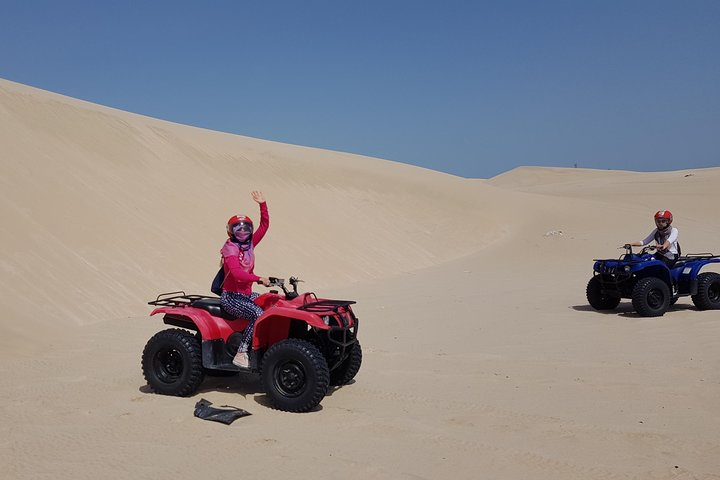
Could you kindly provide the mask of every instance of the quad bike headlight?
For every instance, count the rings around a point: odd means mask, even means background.
[[[627,266],[624,266],[624,270],[626,273],[630,272],[631,268],[629,265],[625,265]]]
[[[330,321],[331,317],[327,315],[323,316],[322,315],[322,319],[325,325],[329,326],[330,325]]]

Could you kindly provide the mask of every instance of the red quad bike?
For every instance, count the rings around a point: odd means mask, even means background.
[[[361,346],[357,339],[358,320],[351,308],[354,301],[321,299],[313,293],[298,294],[297,285],[301,280],[291,276],[292,291],[287,290],[283,279],[270,277],[271,285],[282,288],[283,294],[274,289],[258,297],[254,302],[265,311],[256,321],[250,356],[250,369],[243,369],[232,364],[248,320],[235,319],[222,310],[219,298],[199,295],[187,295],[183,292],[171,292],[160,295],[148,304],[157,306],[150,315],[163,314],[163,323],[181,328],[166,329],[157,333],[147,343],[142,354],[142,367],[145,379],[155,392],[166,395],[189,396],[196,391],[206,375],[230,375],[244,370],[260,374],[265,391],[272,405],[277,409],[293,412],[305,412],[314,408],[321,402],[330,386],[341,386],[351,381],[360,369],[362,358]]]

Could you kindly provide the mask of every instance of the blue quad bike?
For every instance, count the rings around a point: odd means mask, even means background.
[[[635,312],[644,317],[653,317],[662,316],[681,296],[690,296],[698,310],[720,309],[720,274],[712,272],[699,273],[701,269],[710,263],[720,263],[720,256],[707,253],[682,255],[673,267],[669,268],[661,261],[656,259],[653,254],[656,250],[656,246],[645,246],[637,253],[633,253],[631,245],[624,245],[626,252],[617,259],[595,259],[593,275],[587,286],[586,293],[589,304],[596,310],[614,310],[623,298],[631,299]]]

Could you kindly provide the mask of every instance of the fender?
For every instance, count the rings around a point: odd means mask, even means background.
[[[275,304],[284,297],[276,293],[266,293],[257,297],[253,302],[265,311]]]
[[[671,274],[670,270],[660,261],[654,261],[653,263],[647,266],[644,266],[644,268],[633,271],[636,275],[638,279],[648,277],[655,277],[665,282],[668,286],[672,286],[672,281]]]
[[[176,317],[182,317],[186,318],[196,326],[197,330],[201,333],[203,340],[221,339],[226,340],[232,333],[243,330],[248,322],[240,319],[232,321],[232,326],[228,321],[214,317],[206,310],[190,307],[161,307],[153,310],[150,314],[152,316],[160,313]],[[165,319],[165,323],[168,323],[168,319]]]
[[[693,262],[689,265],[683,266],[680,275],[689,277],[689,293],[692,295],[696,295],[698,291],[698,277],[702,268],[707,265],[711,263],[720,263],[720,258],[712,258],[697,262]]]
[[[320,317],[313,313],[296,309],[295,307],[287,307],[275,305],[269,309],[256,321],[255,325],[253,341],[253,349],[263,348],[284,339],[288,338],[291,321],[296,320],[306,324],[311,327],[329,331],[330,327],[324,323]]]
[[[700,270],[707,265],[711,263],[720,263],[720,258],[716,259],[710,259],[698,262],[692,262],[692,264],[685,267],[684,266],[682,272],[684,275],[687,271],[691,278],[695,279],[700,274]],[[689,272],[687,268],[692,268]]]

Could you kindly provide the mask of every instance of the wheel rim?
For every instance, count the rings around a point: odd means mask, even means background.
[[[183,369],[183,361],[181,353],[176,349],[167,349],[159,351],[155,356],[154,361],[154,368],[160,380],[166,383],[173,383],[182,375]]]
[[[708,289],[708,296],[709,300],[713,303],[720,303],[720,282],[716,282],[712,284],[711,284]]]
[[[307,380],[305,370],[302,364],[296,361],[288,361],[280,364],[275,368],[273,378],[276,389],[284,396],[289,397],[297,397],[304,391]]]
[[[658,289],[653,289],[648,292],[647,299],[648,305],[652,310],[657,310],[663,307],[664,301],[664,296],[662,292]]]

